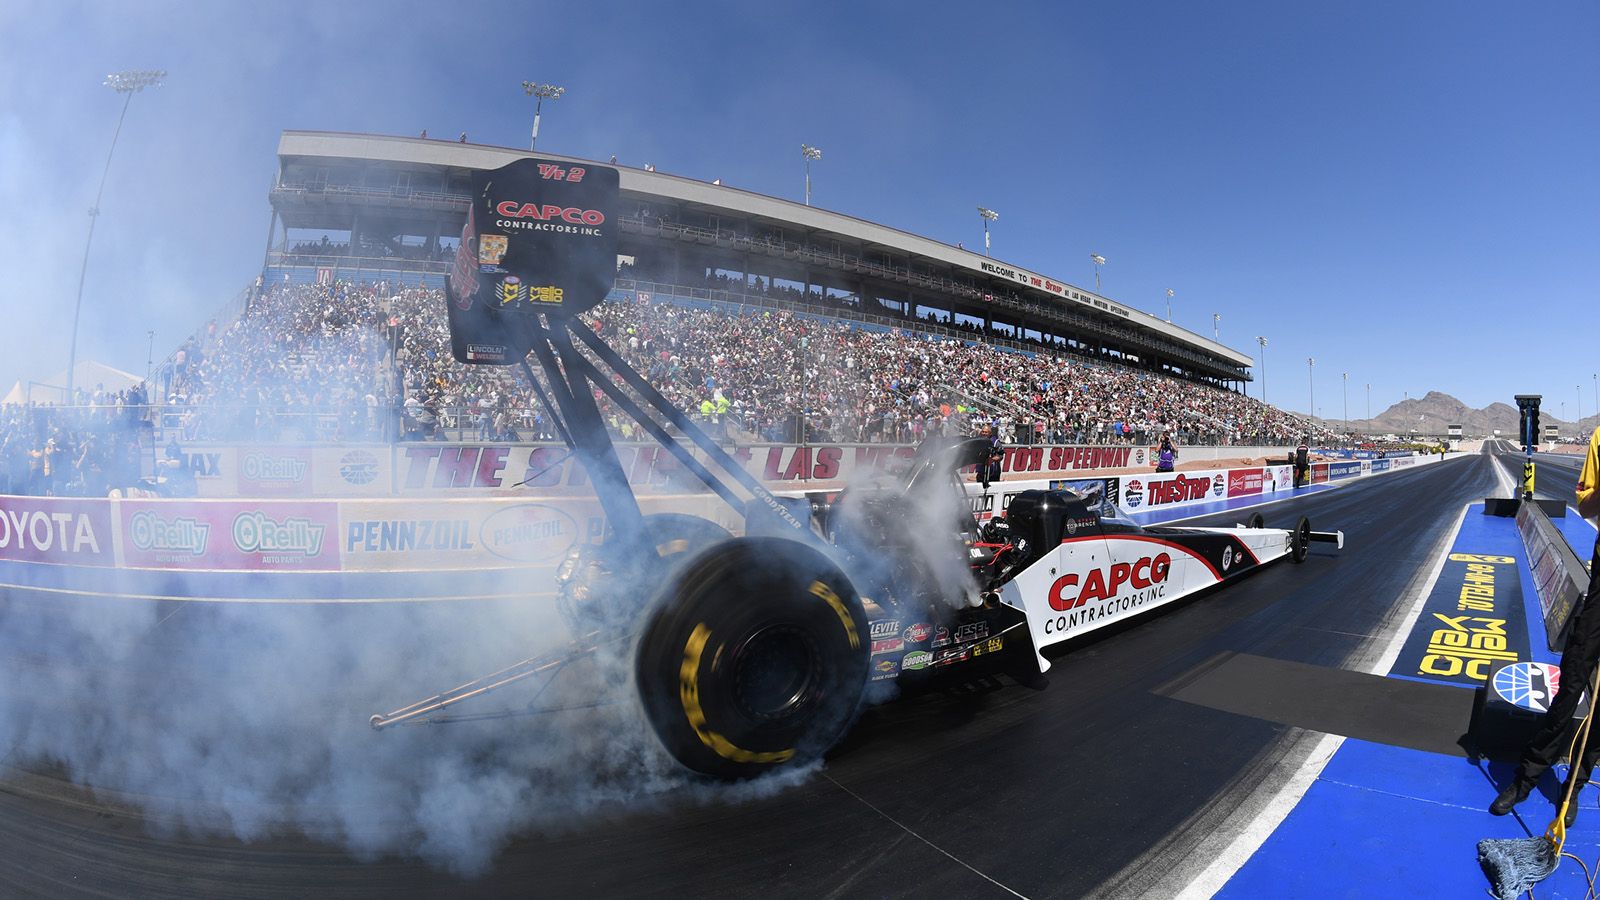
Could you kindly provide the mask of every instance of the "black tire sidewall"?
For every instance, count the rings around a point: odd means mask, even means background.
[[[667,750],[688,768],[716,777],[742,778],[820,756],[836,742],[855,715],[866,680],[869,650],[865,615],[851,585],[835,565],[815,549],[781,537],[731,540],[705,551],[687,564],[665,593],[639,638],[636,667],[638,691],[646,716]],[[772,717],[753,716],[739,699],[740,674],[748,672],[740,650],[746,640],[764,629],[779,629],[807,648],[806,698],[794,709]]]

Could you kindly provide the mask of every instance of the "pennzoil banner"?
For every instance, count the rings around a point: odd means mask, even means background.
[[[540,313],[552,319],[572,317],[601,302],[614,283],[617,250],[616,209],[620,174],[615,168],[572,164],[555,160],[528,158],[473,175],[471,203],[453,266],[447,277],[448,318],[454,359],[464,363],[503,365],[519,363],[532,347]]]

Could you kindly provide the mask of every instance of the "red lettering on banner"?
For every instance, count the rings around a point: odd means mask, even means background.
[[[812,473],[812,477],[819,480],[830,479],[838,477],[840,470],[840,463],[843,453],[842,447],[824,447],[819,449],[816,460],[816,466]]]
[[[811,467],[811,448],[807,447],[796,448],[793,453],[789,464],[785,469],[781,477],[784,481],[796,480],[806,476]]]
[[[500,472],[504,469],[506,462],[507,449],[502,447],[488,447],[481,451],[476,472],[475,486],[490,488],[501,486]]]
[[[780,481],[779,465],[782,459],[783,448],[777,446],[769,448],[767,460],[764,470],[764,478],[768,481]]]
[[[440,450],[432,484],[433,488],[451,488],[471,486],[479,452],[477,447],[460,447],[458,448],[444,448]]]
[[[523,486],[532,487],[549,487],[559,485],[563,474],[562,457],[566,451],[562,448],[542,447],[530,451],[527,467],[522,479]]]
[[[405,484],[406,490],[418,490],[422,489],[430,467],[430,463],[437,458],[440,452],[439,448],[422,448],[412,447],[407,449],[408,466]]]

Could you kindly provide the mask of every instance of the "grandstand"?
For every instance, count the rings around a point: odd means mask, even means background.
[[[1133,367],[1227,388],[1240,388],[1250,380],[1251,357],[1138,310],[1062,281],[944,243],[846,215],[740,189],[640,168],[621,166],[620,286],[658,296],[701,296],[710,291],[809,305],[842,316],[1020,346],[1051,345]],[[374,280],[438,286],[465,219],[471,173],[527,156],[525,151],[449,141],[289,130],[279,140],[279,172],[272,190],[266,275],[269,281]],[[596,162],[542,154],[574,165]]]
[[[915,443],[933,434],[968,434],[978,421],[996,426],[1007,444],[1150,444],[1168,432],[1182,444],[1276,445],[1336,439],[1327,429],[1242,395],[1251,358],[1106,298],[945,244],[850,217],[732,188],[650,171],[622,167],[621,249],[614,289],[586,318],[636,368],[676,403],[734,442]],[[272,223],[262,274],[157,367],[150,387],[84,391],[63,407],[31,404],[0,406],[0,488],[18,492],[95,495],[179,456],[178,444],[418,440],[543,441],[557,438],[520,370],[458,365],[449,350],[442,282],[463,222],[469,173],[523,156],[520,151],[459,143],[362,135],[286,132],[280,144],[280,173],[271,191]],[[627,417],[601,406],[617,439],[639,439]]]

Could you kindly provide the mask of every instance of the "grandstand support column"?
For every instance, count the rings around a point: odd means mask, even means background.
[[[264,252],[262,271],[262,280],[265,282],[266,271],[270,262],[270,257],[274,236],[279,219],[276,207],[273,207],[269,223],[269,228],[266,235],[266,244]]]
[[[361,255],[358,250],[362,233],[361,226],[361,216],[359,211],[352,213],[352,222],[346,249],[346,256],[355,257]]]

